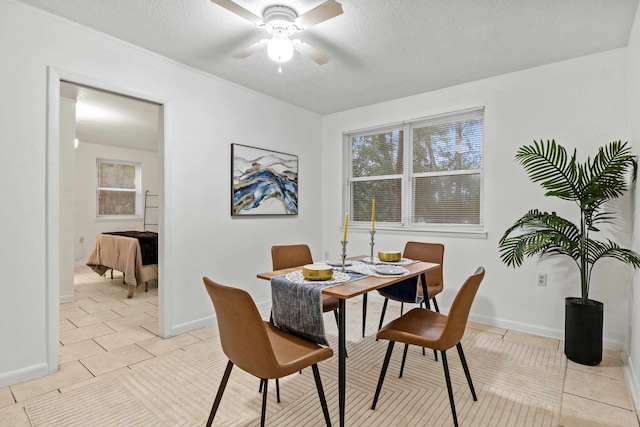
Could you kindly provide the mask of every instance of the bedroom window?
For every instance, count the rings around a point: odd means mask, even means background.
[[[97,214],[98,218],[111,218],[136,217],[140,215],[141,173],[141,164],[132,162],[97,159]]]
[[[349,132],[344,135],[346,181],[344,188],[344,204],[354,225],[370,223],[372,199],[376,199],[376,228],[390,228],[441,231],[483,231],[483,128],[484,108],[476,108],[359,131]]]

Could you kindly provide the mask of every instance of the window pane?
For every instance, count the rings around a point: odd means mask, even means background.
[[[403,131],[397,130],[373,135],[354,137],[351,139],[352,149],[352,177],[379,176],[401,174],[403,173]]]
[[[351,183],[351,221],[371,221],[371,215],[372,199],[376,199],[376,211],[375,216],[376,222],[401,222],[402,217],[401,204],[401,179],[391,179],[387,180],[363,181]]]
[[[106,162],[101,161],[99,164],[99,187],[131,189],[135,189],[136,179],[136,164],[126,164]]]
[[[422,177],[414,179],[412,223],[453,224],[480,224],[480,208],[481,174],[474,174]]]
[[[98,193],[98,215],[135,215],[136,211],[135,212],[136,193],[129,191],[112,191],[100,190]]]
[[[413,128],[413,173],[457,170],[480,169],[482,165],[482,153],[483,119],[468,119],[431,125]]]

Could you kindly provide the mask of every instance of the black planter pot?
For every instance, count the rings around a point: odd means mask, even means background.
[[[593,300],[587,300],[587,304],[583,304],[581,298],[575,297],[569,297],[565,299],[565,345],[564,352],[568,359],[580,364],[593,366],[599,364],[602,360],[603,338],[603,303]]]

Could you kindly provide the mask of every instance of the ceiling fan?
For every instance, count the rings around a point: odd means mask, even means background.
[[[263,39],[257,42],[243,50],[232,55],[235,58],[242,59],[250,56],[266,45],[268,56],[274,61],[279,63],[279,69],[281,73],[281,64],[288,61],[292,58],[294,50],[306,56],[321,66],[330,60],[329,56],[299,39],[291,39],[290,36],[343,13],[342,5],[334,0],[328,0],[318,6],[299,16],[292,8],[281,5],[276,5],[266,8],[261,18],[231,0],[210,0],[214,3],[247,20],[259,27],[263,28],[271,35],[271,39]]]

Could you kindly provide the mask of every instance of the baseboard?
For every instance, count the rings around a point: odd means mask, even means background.
[[[165,338],[167,338],[178,335],[202,328],[218,324],[215,315],[205,317],[173,326],[170,330],[170,336]],[[271,301],[267,300],[256,304],[257,307],[263,319],[268,319],[270,315],[271,305]]]
[[[60,299],[59,297],[60,303],[62,303],[73,302],[75,299],[74,294],[68,294],[66,295],[60,295]]]
[[[49,374],[48,364],[43,362],[27,367],[4,373],[0,373],[0,388],[15,384],[36,378]]]
[[[210,326],[216,323],[216,317],[213,315],[205,317],[173,326],[170,330],[170,337],[193,331],[199,329]],[[164,338],[169,338],[168,336]]]
[[[559,339],[564,339],[564,330],[560,330],[552,328],[544,327],[527,323],[519,322],[482,315],[470,313],[469,320],[480,323],[507,329],[512,329],[517,331],[524,332],[547,337]]]
[[[527,323],[518,322],[481,315],[475,315],[471,313],[468,318],[475,322],[481,323],[508,329],[512,329],[518,331],[557,339],[564,340],[564,329],[559,329],[549,328]],[[624,347],[623,343],[621,342],[603,337],[603,347],[611,350],[622,351]],[[444,309],[445,313],[448,309]]]
[[[626,363],[624,368],[625,372],[625,376],[627,379],[631,395],[633,401],[635,406],[636,412],[640,412],[640,384],[638,379],[640,378],[640,371],[637,371],[640,367],[634,366],[630,358],[625,355]]]

